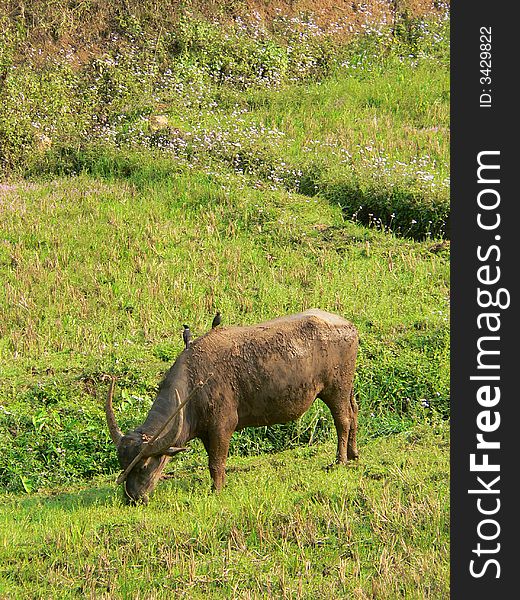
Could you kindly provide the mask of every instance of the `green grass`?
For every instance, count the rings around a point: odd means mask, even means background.
[[[344,221],[340,210],[322,200],[276,191],[251,190],[228,174],[206,174],[178,167],[167,160],[152,157],[123,183],[112,183],[85,176],[26,186],[6,194],[3,221],[8,233],[2,244],[1,262],[5,283],[2,307],[10,317],[2,323],[4,357],[15,352],[17,358],[39,361],[44,354],[69,351],[100,355],[108,342],[133,343],[170,338],[183,319],[188,319],[195,332],[202,334],[215,307],[222,308],[229,323],[252,322],[270,316],[276,310],[290,311],[317,304],[348,314],[362,326],[369,309],[371,322],[384,329],[395,322],[395,313],[400,306],[401,320],[410,325],[427,315],[430,322],[443,322],[432,310],[445,304],[447,291],[447,257],[432,243],[417,243],[382,234]],[[147,182],[150,172],[159,180]]]
[[[425,424],[406,434],[362,444],[359,464],[326,472],[323,468],[334,454],[333,444],[287,451],[273,456],[229,459],[227,486],[219,496],[209,492],[209,477],[203,456],[199,454],[176,463],[171,470],[172,478],[160,483],[148,507],[125,508],[111,478],[101,478],[92,482],[25,497],[2,495],[0,513],[0,597],[5,598],[252,598],[383,598],[436,599],[448,597],[449,533],[448,457],[446,426],[433,429]]]
[[[173,144],[176,152],[182,152],[176,145],[183,139],[190,158],[218,165],[222,163],[249,175],[254,186],[295,190],[312,197],[318,194],[341,206],[347,217],[410,237],[449,237],[449,71],[445,68],[432,68],[432,60],[405,60],[393,58],[378,68],[367,71],[339,67],[333,75],[320,81],[286,85],[279,89],[251,88],[246,92],[209,85],[205,103],[192,109],[178,106],[173,98],[164,97],[170,107],[169,120],[175,127],[173,136],[166,127],[155,142],[167,146]]]

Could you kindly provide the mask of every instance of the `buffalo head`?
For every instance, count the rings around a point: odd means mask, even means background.
[[[115,381],[112,379],[106,401],[105,409],[109,432],[117,450],[118,459],[123,472],[118,478],[117,483],[124,483],[125,501],[130,504],[147,503],[150,494],[154,489],[169,458],[186,449],[173,446],[161,447],[157,440],[158,435],[151,437],[143,433],[138,429],[123,435],[117,424],[114,413],[112,403]],[[183,423],[183,414],[180,399],[177,392],[179,408],[177,424],[177,430],[174,436],[175,440],[179,437]]]

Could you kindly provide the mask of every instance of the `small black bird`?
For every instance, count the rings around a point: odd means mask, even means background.
[[[221,324],[221,314],[218,310],[212,322],[212,328],[216,328],[217,326]]]
[[[188,325],[184,324],[183,327],[184,327],[183,334],[183,338],[185,346],[185,348],[188,348],[191,342],[192,335]]]

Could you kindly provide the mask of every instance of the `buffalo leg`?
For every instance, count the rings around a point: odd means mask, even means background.
[[[341,415],[334,415],[334,419],[338,440],[336,460],[337,464],[346,464],[347,460],[348,452],[347,452],[349,436],[351,427],[351,420]]]
[[[209,463],[209,469],[212,480],[212,486],[214,491],[219,492],[225,484],[225,466],[229,448],[232,433],[218,431],[209,433],[207,437],[203,441],[208,455]]]
[[[357,421],[357,405],[353,396],[353,391],[349,392],[347,401],[345,401],[345,394],[338,390],[331,392],[322,392],[321,398],[329,408],[333,417],[338,439],[336,463],[341,464],[346,464],[348,460],[356,459],[358,455],[356,443]]]
[[[353,388],[350,396],[350,401],[352,416],[351,426],[349,432],[347,447],[347,459],[351,460],[353,459],[357,459],[359,455],[358,452],[356,439],[357,435],[358,415],[358,406],[354,396]]]

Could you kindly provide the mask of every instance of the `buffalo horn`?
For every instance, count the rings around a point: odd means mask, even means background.
[[[124,482],[130,472],[137,463],[143,458],[155,455],[165,454],[171,456],[182,451],[187,450],[187,448],[181,448],[171,447],[166,450],[155,449],[153,444],[162,432],[171,422],[176,415],[180,413],[185,406],[196,392],[207,384],[213,377],[213,373],[210,373],[206,381],[200,381],[198,385],[192,389],[184,401],[180,402],[180,397],[176,388],[176,396],[179,403],[178,407],[168,419],[164,423],[158,432],[143,446],[141,450],[122,473],[119,476],[116,481],[118,485]],[[180,417],[178,427],[177,438],[179,434],[182,426],[183,419]]]
[[[105,405],[105,409],[108,427],[109,429],[110,435],[116,447],[118,447],[123,435],[117,424],[114,413],[112,403],[115,385],[115,377],[112,377],[110,383],[109,389],[106,400]]]
[[[178,405],[179,409],[178,417],[177,430],[175,436],[172,441],[173,445],[177,444],[177,443],[182,432],[183,427],[184,423],[184,407],[182,404],[180,396],[177,388],[175,388],[175,392]]]

